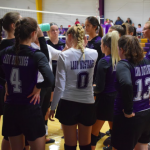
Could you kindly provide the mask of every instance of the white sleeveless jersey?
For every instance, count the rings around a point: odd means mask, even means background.
[[[85,48],[84,52],[85,56],[85,60],[83,60],[83,56],[81,50],[70,48],[70,49],[60,54],[57,64],[56,78],[54,94],[52,103],[51,108],[53,111],[56,107],[60,98],[71,101],[82,103],[94,103],[93,88],[93,77],[95,64],[97,59],[98,55],[97,51],[93,49]]]

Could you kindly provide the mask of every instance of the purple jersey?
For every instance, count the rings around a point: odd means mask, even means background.
[[[64,34],[65,29],[61,28],[59,30],[59,34]]]
[[[96,88],[94,89],[95,93],[107,93],[107,94],[109,93],[116,92],[114,81],[115,81],[116,72],[115,67],[113,70],[112,65],[112,60],[111,55],[107,55],[109,56],[106,56],[99,60],[97,69],[96,82]]]
[[[125,113],[130,114],[133,112],[137,112],[144,111],[148,109],[150,109],[149,101],[150,87],[150,60],[146,58],[144,58],[139,65],[135,65],[126,60],[122,60],[118,63],[116,71],[116,86],[118,93],[115,102],[115,107],[114,105],[115,111],[115,115],[122,113],[123,108],[125,112]]]
[[[46,57],[43,53],[30,47],[26,45],[20,45],[20,51],[18,55],[19,61],[19,65],[15,65],[15,61],[16,55],[14,46],[9,47],[5,49],[0,52],[0,64],[4,70],[5,76],[7,83],[9,96],[8,94],[7,98],[6,103],[13,104],[30,104],[30,101],[32,97],[31,98],[27,98],[32,92],[35,84],[37,88],[46,87],[50,87],[53,82],[53,75],[50,69],[47,58]],[[38,70],[41,72],[44,78],[44,81],[40,83],[37,83],[37,78]]]
[[[3,49],[8,47],[14,45],[15,41],[14,37],[13,39],[5,39],[1,41],[0,46],[0,51],[3,50]],[[2,69],[0,65],[0,77],[4,79],[5,79],[5,75],[3,70]],[[0,89],[3,89],[3,87],[4,86],[0,85]]]
[[[99,36],[94,37],[91,41],[88,41],[88,43],[86,47],[88,47],[88,48],[97,50],[98,54],[98,58],[96,63],[94,71],[93,82],[95,82],[95,79],[97,70],[97,66],[98,62],[104,55],[102,53],[100,45],[101,47],[101,37]]]

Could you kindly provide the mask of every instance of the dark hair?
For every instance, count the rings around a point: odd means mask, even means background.
[[[54,25],[58,26],[56,23],[52,22],[50,23],[50,27]]]
[[[93,25],[92,26],[96,27],[96,30],[100,29],[99,30],[98,36],[99,35],[101,37],[103,37],[103,29],[101,25],[99,23],[98,19],[96,17],[92,16],[91,17],[87,17],[86,20],[88,20],[89,23]]]
[[[123,23],[122,26],[124,28],[125,32],[126,36],[127,35],[133,32],[134,35],[134,27],[128,23]]]
[[[2,26],[4,29],[5,30],[8,32],[10,31],[10,26],[13,22],[15,25],[16,22],[19,18],[20,14],[17,12],[8,12],[10,13],[6,13],[3,17],[3,18],[0,19],[0,42],[2,38]]]
[[[125,31],[123,27],[120,25],[113,25],[115,26],[111,26],[110,29],[112,29],[118,31],[121,36],[125,35]]]
[[[141,26],[141,24],[138,24],[138,26]]]
[[[37,23],[35,19],[28,17],[24,17],[26,18],[22,18],[22,19],[17,21],[16,23],[15,34],[14,33],[15,37],[15,51],[17,56],[16,57],[15,64],[18,65],[19,63],[18,53],[20,52],[20,41],[25,41],[23,40],[30,39],[31,37],[31,33],[35,31],[37,31],[37,27],[38,27]]]
[[[143,50],[140,45],[139,40],[138,41],[137,37],[129,35],[125,35],[121,37],[118,42],[119,49],[121,48],[125,51],[125,55],[126,59],[132,63],[137,64],[142,60],[144,56],[143,51]]]

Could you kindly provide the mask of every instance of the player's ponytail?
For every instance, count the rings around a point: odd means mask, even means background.
[[[77,43],[77,47],[76,48],[81,50],[83,57],[83,59],[85,59],[84,48],[83,44],[84,46],[84,40],[85,32],[83,28],[80,24],[76,24],[78,25],[75,25],[69,28],[67,32],[67,36],[69,34],[71,34],[73,38]]]
[[[99,23],[99,30],[98,35],[102,38],[104,34],[103,33],[103,29],[101,25]]]
[[[3,22],[3,18],[1,18],[0,21],[0,43],[2,39],[2,30]]]
[[[98,30],[98,34],[102,39],[103,35],[103,29],[99,22],[97,18],[93,16],[89,16],[91,17],[87,17],[86,19],[93,27],[97,27],[96,28],[95,32],[96,31]]]
[[[103,40],[103,44],[107,46],[109,49],[110,47],[111,52],[112,60],[113,71],[114,70],[116,65],[120,59],[118,52],[118,47],[119,33],[117,31],[113,31],[108,33],[101,39]]]
[[[14,32],[15,38],[15,52],[16,54],[15,65],[19,65],[19,61],[18,54],[20,51],[20,31],[21,25],[21,21],[19,21],[21,20],[17,21],[15,29],[15,34]]]
[[[35,19],[28,17],[24,17],[26,18],[22,18],[22,20],[18,20],[16,24],[15,31],[15,47],[16,57],[15,64],[18,65],[19,63],[19,59],[18,55],[20,51],[20,41],[25,41],[32,38],[31,35],[31,33],[37,31],[37,27],[38,27],[37,23]]]

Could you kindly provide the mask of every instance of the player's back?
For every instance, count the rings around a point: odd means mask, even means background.
[[[0,58],[0,64],[2,64],[2,67],[5,73],[5,75],[7,82],[9,96],[8,94],[7,99],[6,103],[21,104],[26,104],[30,103],[31,98],[27,98],[32,92],[35,85],[36,85],[37,81],[37,77],[39,64],[38,63],[40,60],[41,59],[45,57],[42,53],[26,45],[20,45],[20,51],[18,55],[19,63],[20,64],[16,65],[16,58],[15,47],[13,46],[7,48],[1,51]]]
[[[150,109],[149,101],[150,85],[150,59],[145,58],[137,65],[133,65],[135,64],[130,63],[126,60],[122,60],[117,64],[121,67],[127,67],[130,71],[131,78],[132,82],[133,96],[133,112],[137,112],[144,111],[148,109]],[[118,113],[122,112],[123,106],[123,101],[121,92],[119,83],[117,81],[116,85],[118,92],[118,94],[115,103],[115,112]],[[130,76],[129,77],[130,79]]]
[[[72,48],[62,53],[61,56],[64,61],[63,63],[64,63],[66,75],[66,83],[62,98],[68,100],[66,99],[70,100],[83,103],[91,103],[94,101],[93,94],[93,85],[92,87],[93,80],[93,76],[95,64],[98,56],[97,51],[89,48],[84,49],[85,59],[86,60],[83,60],[83,56],[81,50],[77,50],[77,49]]]

